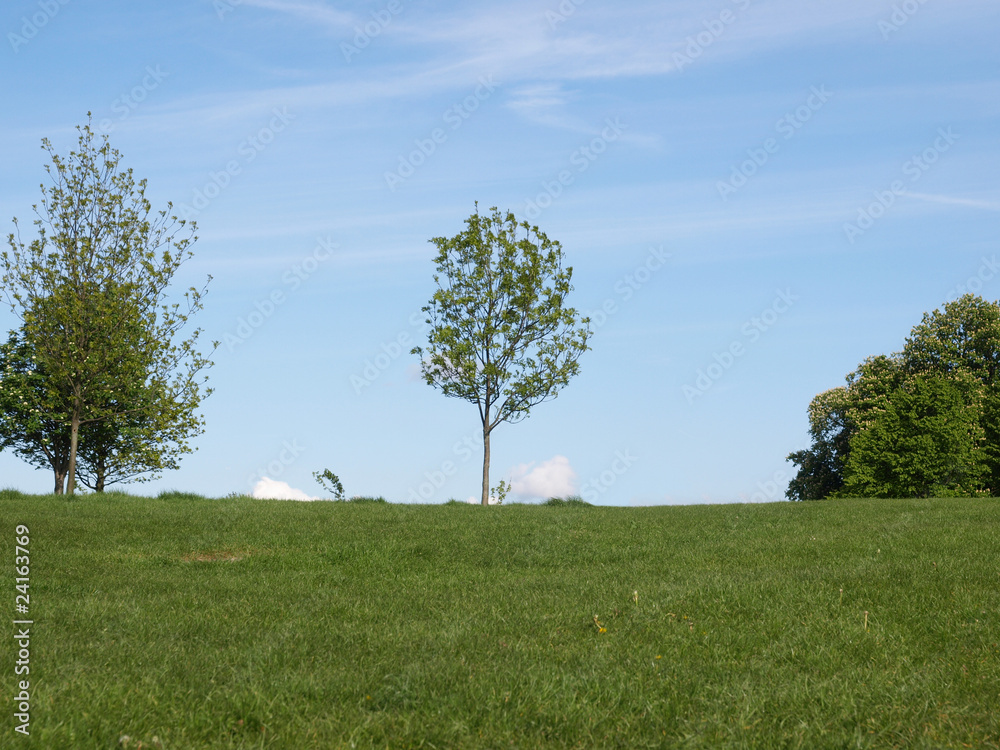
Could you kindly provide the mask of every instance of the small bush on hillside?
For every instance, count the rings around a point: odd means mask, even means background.
[[[20,500],[25,498],[25,495],[17,490],[12,488],[6,488],[1,490],[0,491],[0,501],[7,500]]]
[[[169,491],[164,491],[160,492],[157,498],[163,500],[205,500],[206,497],[198,494],[173,490]]]
[[[340,501],[344,500],[344,490],[341,482],[337,476],[328,469],[324,469],[323,472],[313,472],[314,477],[323,490],[331,494],[334,500]]]
[[[346,502],[357,503],[388,503],[384,497],[366,497],[356,496],[348,499]]]
[[[574,496],[566,498],[561,498],[553,497],[542,503],[547,506],[579,506],[592,507],[592,505],[584,500],[579,496]]]
[[[75,493],[82,496],[95,497],[99,497],[107,499],[117,498],[122,499],[134,499],[138,497],[122,490],[115,489],[113,490],[107,490],[99,493],[95,492],[86,493],[78,491]]]

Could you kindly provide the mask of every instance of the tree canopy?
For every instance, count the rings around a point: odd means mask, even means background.
[[[1000,401],[997,391],[1000,359],[1000,305],[970,294],[925,315],[907,338],[902,352],[868,358],[847,377],[847,385],[819,394],[809,406],[811,447],[787,457],[800,468],[789,486],[787,496],[794,500],[811,500],[834,496],[903,497],[997,495],[1000,490]]]

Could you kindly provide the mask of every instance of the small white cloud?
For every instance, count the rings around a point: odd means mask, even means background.
[[[476,505],[481,504],[481,497],[471,496],[467,499],[467,503]],[[489,505],[493,505],[498,504],[498,499],[492,496],[488,500]]]
[[[555,497],[568,497],[576,494],[576,473],[570,465],[569,458],[558,455],[549,460],[541,463],[521,464],[513,469],[511,475],[511,489],[513,493],[523,496],[544,498]]]
[[[293,488],[288,484],[284,482],[264,477],[254,485],[252,495],[254,498],[267,499],[310,501],[318,500],[319,498],[309,496],[305,492]]]

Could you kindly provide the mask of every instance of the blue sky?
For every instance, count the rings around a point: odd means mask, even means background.
[[[178,277],[178,289],[214,277],[198,323],[219,345],[210,374],[215,393],[203,404],[208,427],[179,470],[131,491],[187,490],[215,496],[250,491],[264,477],[319,495],[311,472],[329,467],[349,493],[434,502],[479,495],[482,434],[475,405],[445,397],[419,380],[409,348],[424,341],[419,312],[434,291],[431,237],[455,235],[476,206],[508,208],[560,242],[574,271],[573,305],[594,317],[596,333],[575,381],[521,424],[499,426],[492,436],[493,477],[514,479],[519,501],[571,490],[604,505],[780,500],[793,469],[784,456],[807,444],[806,406],[816,393],[835,386],[866,356],[898,350],[920,317],[966,289],[999,298],[1000,152],[1000,7],[992,0],[678,0],[674,2],[321,2],[317,0],[206,0],[166,3],[11,0],[0,13],[2,86],[0,220],[29,224],[44,176],[41,137],[66,154],[87,112],[148,186],[156,207],[171,201],[200,226],[194,256]],[[41,492],[51,489],[51,476],[0,453],[0,485]],[[15,328],[17,319],[4,308],[0,328]]]

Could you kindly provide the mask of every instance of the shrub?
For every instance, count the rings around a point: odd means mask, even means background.
[[[189,500],[203,500],[208,499],[204,496],[193,493],[171,490],[160,492],[157,498],[163,500]]]
[[[344,500],[344,490],[341,482],[337,476],[328,469],[324,469],[323,472],[313,472],[314,477],[324,491],[332,494],[334,500],[340,501]]]
[[[543,504],[547,506],[579,506],[592,507],[591,504],[585,501],[579,496],[572,496],[567,498],[562,498],[552,497],[547,500]]]

